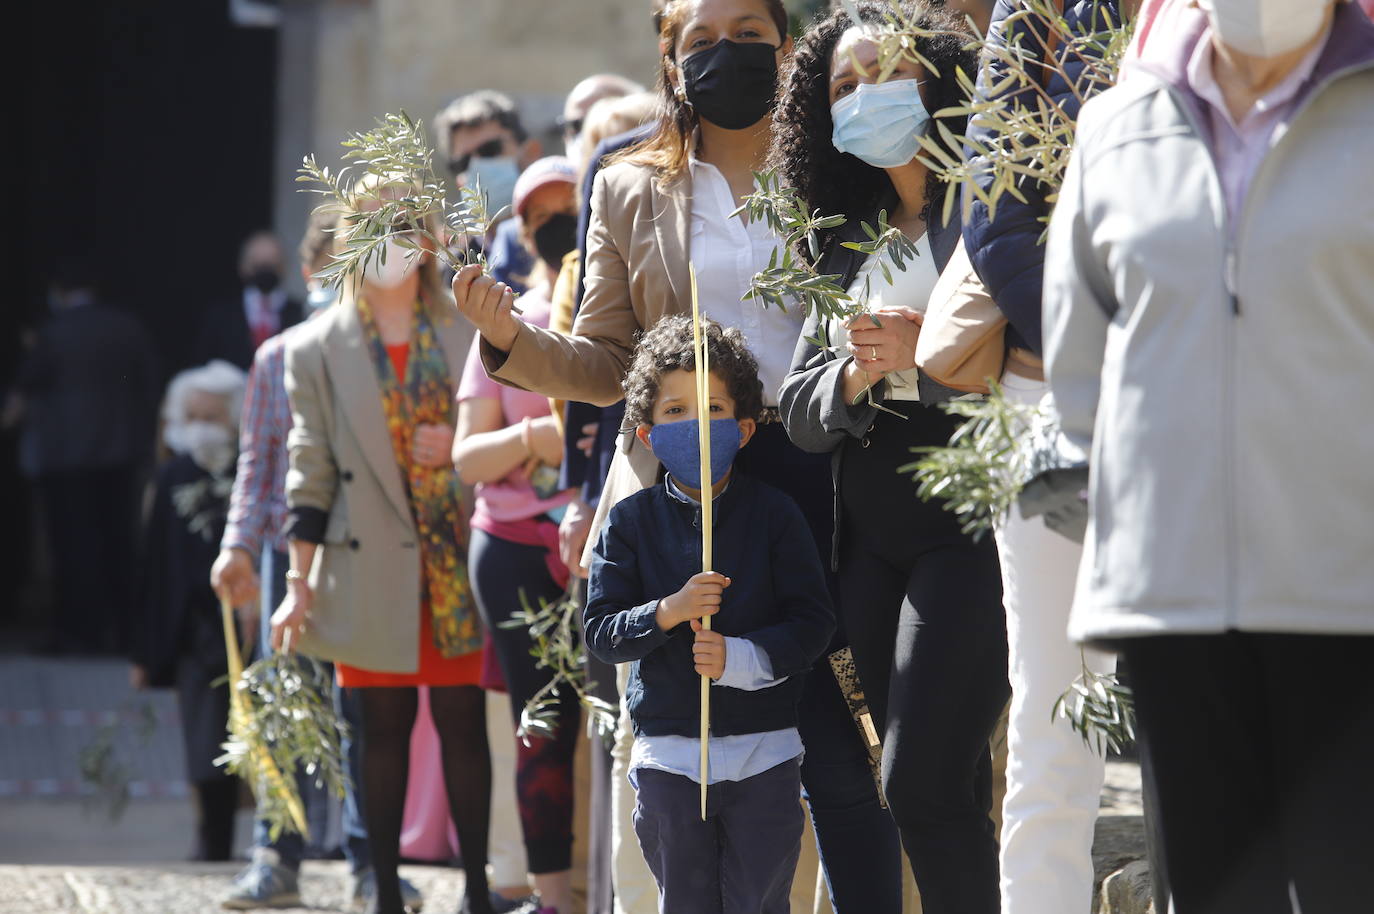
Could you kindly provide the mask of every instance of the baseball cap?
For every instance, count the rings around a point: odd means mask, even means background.
[[[554,182],[565,182],[569,184],[577,184],[577,171],[571,160],[564,156],[555,155],[542,158],[531,164],[520,176],[515,185],[512,202],[516,216],[523,216],[525,205],[530,195],[539,188]]]

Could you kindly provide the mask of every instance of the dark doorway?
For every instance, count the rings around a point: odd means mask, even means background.
[[[23,299],[32,318],[43,300],[47,270],[56,245],[72,247],[98,263],[106,297],[139,313],[156,339],[166,373],[184,365],[179,353],[202,305],[235,289],[237,244],[253,229],[270,226],[277,41],[276,30],[238,27],[229,22],[228,1],[142,0],[130,4],[37,2],[24,5],[32,26],[18,33],[35,43],[32,76],[24,81],[23,180],[26,212]]]
[[[59,251],[87,258],[96,268],[104,298],[137,314],[154,338],[162,379],[186,365],[185,350],[205,304],[234,292],[238,244],[250,231],[271,225],[271,176],[277,72],[276,30],[234,26],[229,17],[229,0],[136,0],[132,3],[35,1],[15,6],[10,36],[12,65],[25,67],[9,81],[23,100],[11,118],[9,134],[18,151],[22,216],[14,222],[19,245],[6,251],[6,262],[17,268],[18,278],[0,311],[0,402],[12,385],[28,331],[44,320],[49,273]],[[0,625],[42,615],[48,588],[37,578],[44,567],[27,488],[17,469],[18,428],[0,431]]]

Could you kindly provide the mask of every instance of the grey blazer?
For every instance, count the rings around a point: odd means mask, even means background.
[[[392,450],[377,378],[355,307],[340,304],[296,330],[286,346],[286,388],[293,416],[285,494],[292,516],[292,537],[321,544],[308,578],[316,596],[308,630],[297,646],[306,654],[374,671],[404,673],[417,671],[421,571],[416,529],[403,479]],[[473,335],[473,327],[450,307],[434,321],[455,394]]]
[[[804,450],[815,453],[831,453],[834,496],[834,538],[832,542],[831,569],[837,570],[841,513],[839,485],[844,438],[862,439],[877,417],[877,407],[867,403],[849,404],[843,395],[843,372],[849,358],[840,358],[811,341],[819,339],[819,321],[813,311],[805,321],[789,372],[778,393],[781,419],[791,441]],[[850,219],[830,238],[818,265],[819,273],[840,275],[840,285],[846,289],[853,282],[868,255],[841,246],[843,242],[866,240],[861,227],[862,220]],[[937,269],[943,270],[958,243],[961,228],[957,206],[946,226],[933,219],[926,232]],[[923,403],[963,396],[963,392],[943,387],[921,373],[918,385]],[[881,396],[881,383],[874,395]]]

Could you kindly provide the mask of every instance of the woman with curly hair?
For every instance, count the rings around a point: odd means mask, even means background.
[[[934,176],[917,160],[918,136],[933,130],[930,113],[959,103],[956,71],[974,69],[962,24],[939,5],[903,2],[901,16],[915,31],[915,51],[929,66],[905,58],[881,81],[875,28],[888,20],[889,4],[860,4],[858,24],[839,11],[818,23],[800,40],[792,73],[775,116],[774,163],[810,210],[846,215],[846,224],[821,234],[818,270],[837,275],[856,298],[866,298],[870,313],[845,322],[810,315],[779,399],[783,422],[793,441],[808,451],[832,454],[837,532],[832,560],[839,576],[840,616],[883,745],[882,784],[928,914],[992,914],[999,909],[997,838],[990,818],[991,766],[987,744],[1008,697],[1006,635],[997,555],[992,541],[975,542],[938,503],[922,503],[898,467],[910,460],[911,447],[946,444],[957,422],[932,403],[950,394],[919,372],[913,359],[923,308],[959,237],[959,225],[941,222]],[[842,246],[864,238],[861,222],[875,223],[882,210],[918,251],[902,268]]]
[[[556,333],[519,320],[513,313],[514,295],[473,268],[459,270],[453,285],[457,305],[481,333],[480,353],[488,374],[501,383],[564,399],[608,405],[618,401],[637,335],[669,316],[690,313],[694,277],[703,314],[741,332],[760,367],[765,399],[758,432],[742,459],[755,475],[796,499],[823,549],[833,536],[827,457],[806,453],[790,443],[778,420],[776,393],[788,368],[803,319],[800,308],[777,309],[741,299],[755,274],[766,267],[781,242],[768,226],[737,213],[742,198],[755,190],[754,174],[764,166],[771,140],[771,115],[782,71],[792,52],[785,7],[779,0],[674,0],[664,7],[660,32],[659,122],[657,132],[604,168],[595,179],[586,247],[585,295],[571,335]],[[826,660],[821,659],[807,678],[798,726],[807,749],[801,774],[837,912],[894,912],[900,909],[900,850],[895,828],[880,806],[863,747]],[[659,461],[630,433],[618,445],[590,541],[617,500],[656,483]],[[652,883],[623,872],[617,856],[616,897],[628,908],[643,902],[625,880],[652,892]],[[624,715],[617,767],[625,772],[631,740]]]

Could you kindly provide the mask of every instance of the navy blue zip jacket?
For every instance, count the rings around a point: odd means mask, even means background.
[[[711,694],[711,731],[714,737],[767,732],[796,726],[796,708],[806,671],[825,650],[836,625],[817,548],[799,507],[786,494],[736,471],[726,489],[714,502],[714,568],[733,582],[723,592],[721,609],[712,619],[712,628],[725,635],[747,639],[766,651],[774,678],[790,677],[783,683],[756,691],[713,687]],[[625,699],[637,734],[699,736],[700,677],[695,671],[692,649],[695,636],[687,622],[665,633],[656,622],[657,601],[676,592],[701,568],[700,506],[673,499],[663,482],[628,497],[613,508],[593,554],[584,622],[586,645],[593,655],[607,663],[633,662]]]
[[[978,275],[1009,322],[1008,344],[1042,353],[1042,296],[1044,249],[1041,239],[1050,207],[1045,198],[1048,188],[1022,181],[1020,189],[1027,199],[1024,203],[1005,193],[998,200],[995,220],[990,219],[987,206],[975,198],[962,230],[966,251]],[[1022,0],[997,0],[990,22],[988,42],[1004,47],[1019,34],[1020,45],[1031,53],[1044,47],[1046,36],[1043,23],[1031,16],[1017,21],[1010,36],[1004,20],[1023,6]],[[1067,0],[1062,5],[1070,34],[1090,34],[1121,22],[1117,0]],[[1085,98],[1107,87],[1085,75],[1085,62],[1077,54],[1067,53],[1062,45],[1057,50],[1066,76]],[[1071,118],[1078,118],[1079,100],[1064,78],[1053,72],[1044,88]],[[990,89],[1006,75],[1003,68],[983,59],[977,83],[978,98],[989,98]],[[976,117],[969,124],[969,139],[984,143],[991,141],[990,130],[978,126]],[[1038,100],[1024,89],[1026,106],[1033,108]],[[993,182],[989,175],[978,179],[985,192]],[[981,157],[968,148],[968,155],[976,164]]]

